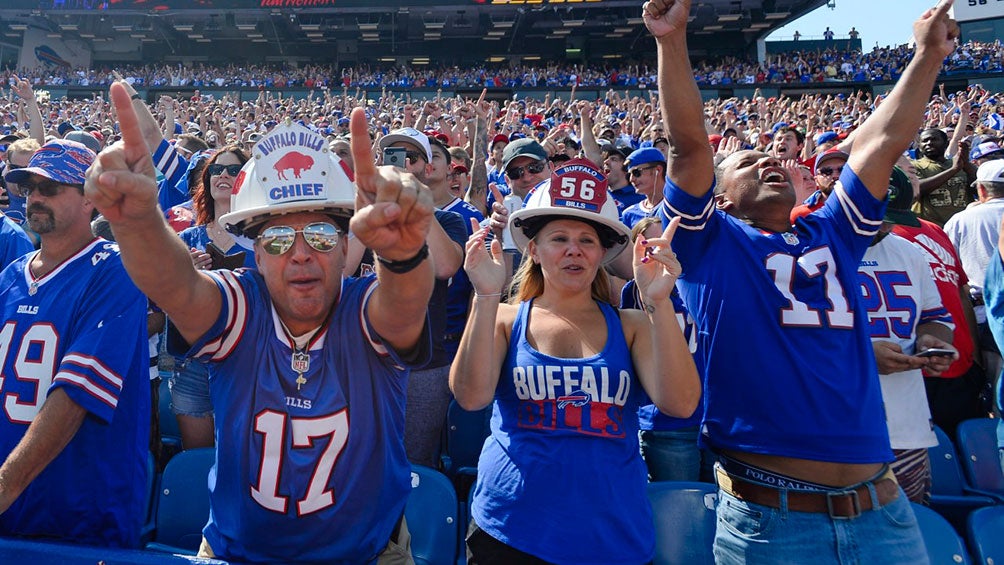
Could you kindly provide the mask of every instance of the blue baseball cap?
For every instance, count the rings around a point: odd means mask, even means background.
[[[81,143],[59,139],[45,144],[33,154],[27,167],[13,170],[3,176],[6,181],[20,184],[26,180],[32,173],[61,184],[76,185],[83,185],[86,172],[96,158],[96,154]]]
[[[783,128],[788,126],[788,123],[784,122],[778,122],[773,125],[772,129],[772,133],[776,134],[779,130]]]
[[[68,122],[61,122],[57,127],[57,131],[60,136],[65,136],[67,132],[72,131],[78,129],[74,125]]]
[[[838,139],[838,134],[832,131],[829,131],[818,134],[815,139],[815,143],[817,146],[829,142],[834,141]]]
[[[629,154],[625,161],[625,166],[629,169],[639,166],[652,163],[657,163],[665,165],[666,159],[662,152],[654,148],[642,148],[636,150]]]
[[[996,141],[988,140],[973,146],[969,156],[970,160],[974,160],[989,157],[996,155],[999,158],[1004,158],[1004,150]]]

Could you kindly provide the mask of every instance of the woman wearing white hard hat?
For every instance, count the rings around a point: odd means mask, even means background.
[[[618,219],[615,203],[608,196],[606,179],[589,160],[575,159],[565,163],[528,197],[526,207],[513,213],[509,224],[525,258],[513,282],[514,292],[509,304],[498,303],[506,277],[500,242],[493,241],[489,252],[485,246],[486,229],[478,230],[468,242],[465,268],[475,289],[474,303],[449,379],[458,402],[469,411],[494,403],[490,434],[480,457],[468,543],[469,562],[478,564],[524,562],[647,563],[654,559],[655,539],[651,510],[646,494],[647,472],[638,447],[638,407],[650,398],[665,413],[685,417],[693,413],[700,395],[700,381],[669,298],[681,269],[669,246],[677,224],[672,224],[660,238],[635,243],[633,267],[645,310],[620,311],[609,304],[609,289],[602,266],[626,249],[630,232]]]

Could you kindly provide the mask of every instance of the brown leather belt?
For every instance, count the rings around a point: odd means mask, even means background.
[[[826,513],[833,518],[856,518],[866,511],[872,510],[873,502],[868,487],[869,483],[873,485],[878,496],[878,502],[882,507],[899,497],[899,487],[892,470],[888,469],[879,477],[874,480],[840,490],[824,491],[803,491],[779,488],[749,481],[729,474],[719,466],[715,468],[719,488],[737,498],[752,503],[775,508],[781,508],[781,490],[785,490],[787,497],[787,508],[791,511],[811,513]]]

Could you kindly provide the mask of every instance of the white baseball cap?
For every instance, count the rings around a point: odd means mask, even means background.
[[[982,163],[977,170],[976,179],[973,185],[977,183],[987,182],[1004,183],[1004,159],[996,159]]]
[[[431,163],[432,159],[432,155],[431,146],[426,135],[414,128],[409,127],[392,131],[381,138],[379,145],[381,150],[386,148],[397,142],[402,142],[410,144],[423,151],[427,159],[427,163]]]

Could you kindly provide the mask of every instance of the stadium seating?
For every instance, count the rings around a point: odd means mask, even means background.
[[[416,565],[455,565],[457,558],[458,518],[459,505],[453,486],[445,476],[434,469],[413,464],[411,473],[412,489],[405,510],[407,525],[412,538],[411,543],[412,552]]]
[[[208,474],[215,461],[215,450],[210,447],[183,451],[171,459],[165,469],[160,482],[156,513],[156,530],[153,543],[147,544],[148,549],[173,553],[180,553],[194,555],[198,550],[202,537],[202,529],[208,521],[209,509]]]
[[[43,565],[171,565],[175,564],[200,565],[227,565],[226,561],[182,555],[172,555],[129,549],[103,548],[52,542],[18,539],[0,539],[0,563],[13,565],[18,564]]]
[[[962,538],[958,535],[949,522],[932,509],[916,503],[911,503],[919,525],[927,550],[932,565],[950,565],[957,564],[964,565],[971,562]]]
[[[1001,469],[997,445],[996,432],[998,420],[994,419],[973,419],[962,422],[958,428],[958,448],[961,455],[961,462],[969,483],[976,490],[994,497],[1004,503],[1004,474]]]
[[[968,534],[969,546],[980,564],[986,565],[999,564],[1004,564],[1004,505],[976,510],[969,516],[968,525]]]
[[[490,434],[491,405],[477,411],[466,411],[454,399],[448,408],[444,442],[444,453],[441,458],[444,472],[451,476],[461,473],[476,474],[478,460],[485,440]]]
[[[689,565],[714,564],[712,549],[716,525],[715,502],[717,487],[711,483],[666,481],[648,484],[648,495],[652,505],[656,531],[656,555],[654,561],[655,565],[685,564]]]
[[[932,490],[930,506],[949,521],[961,535],[966,530],[966,520],[970,512],[977,508],[994,505],[996,502],[993,498],[976,493],[966,484],[955,448],[950,438],[940,428],[934,427],[939,444],[928,449],[932,472]]]

